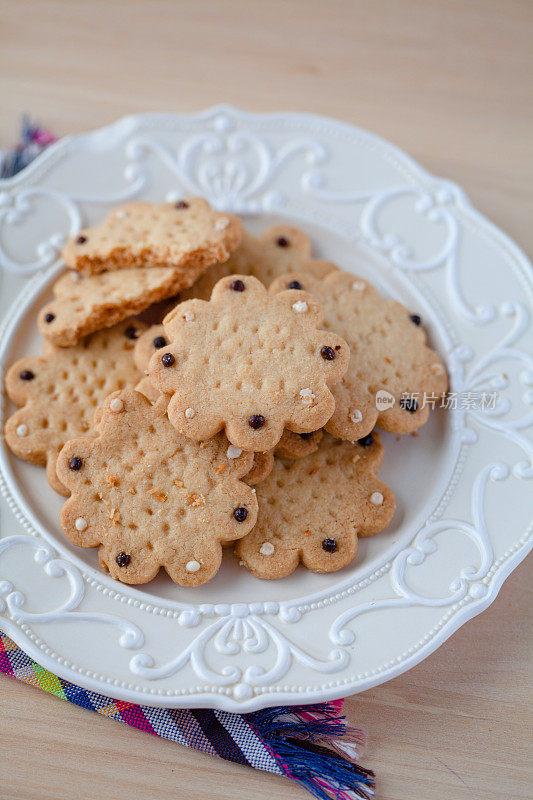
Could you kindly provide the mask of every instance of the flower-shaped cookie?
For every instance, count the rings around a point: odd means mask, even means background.
[[[342,380],[333,389],[336,405],[334,413],[325,427],[334,436],[352,441],[362,438],[377,425],[387,431],[403,434],[413,432],[427,421],[431,403],[435,404],[447,389],[448,381],[445,367],[438,354],[427,345],[427,337],[419,315],[412,314],[400,303],[382,298],[371,284],[350,274],[338,271],[318,280],[303,273],[290,273],[277,279],[271,286],[271,292],[283,292],[296,281],[319,301],[324,310],[324,329],[338,333],[345,339],[350,347],[351,357],[348,369]]]
[[[131,269],[118,272],[109,272],[87,277],[75,271],[64,274],[53,286],[55,298],[40,310],[37,326],[44,337],[55,344],[66,347],[74,345],[85,335],[110,326],[145,309],[153,303],[174,295],[183,285],[183,275],[173,268],[163,267],[149,270]]]
[[[359,536],[372,536],[383,530],[391,521],[395,508],[395,501],[391,490],[375,476],[383,460],[383,449],[375,434],[368,435],[364,445],[340,441],[326,434],[315,453],[304,459],[293,461],[276,459],[272,472],[256,490],[259,506],[258,519],[253,531],[236,545],[235,552],[247,569],[259,578],[274,579],[285,577],[294,571],[300,562],[313,572],[332,572],[347,566],[357,554]]]
[[[322,437],[322,429],[309,433],[295,433],[291,431],[284,430],[281,438],[273,452],[257,453],[251,474],[246,477],[246,481],[253,485],[266,477],[272,468],[274,454],[284,458],[301,458],[315,451]],[[163,324],[156,324],[148,328],[138,339],[135,345],[134,356],[135,362],[139,370],[146,374],[150,359],[156,352],[168,344]],[[139,382],[135,388],[152,402],[156,402],[161,394],[146,375]]]
[[[314,298],[298,290],[290,290],[269,296],[261,283],[252,276],[225,277],[216,284],[209,302],[196,299],[179,304],[163,321],[169,343],[151,357],[148,375],[158,390],[171,396],[168,408],[169,419],[178,431],[196,440],[207,440],[224,427],[231,443],[244,450],[263,451],[273,449],[279,441],[285,427],[297,433],[311,432],[321,428],[334,412],[334,399],[329,387],[338,382],[348,368],[349,352],[345,341],[335,334],[316,329],[322,322],[322,310]]]
[[[74,347],[63,348],[44,342],[43,355],[23,358],[12,365],[6,376],[5,385],[10,398],[19,409],[7,421],[5,427],[5,441],[13,452],[22,459],[36,465],[46,465],[49,483],[57,492],[68,496],[68,492],[58,479],[56,472],[57,454],[68,439],[84,435],[91,430],[95,408],[110,393],[127,386],[135,386],[141,374],[134,364],[133,351],[136,338],[145,330],[145,325],[136,319],[129,319],[85,338]]]
[[[301,271],[319,278],[338,268],[333,263],[311,257],[311,244],[308,238],[302,231],[287,225],[277,225],[271,227],[256,237],[244,231],[240,245],[225,262],[216,264],[201,276],[191,288],[184,291],[181,295],[182,300],[194,298],[209,300],[213,288],[220,279],[232,274],[251,275],[257,278],[267,287],[275,278],[290,271]]]
[[[249,453],[236,458],[228,458],[228,442],[222,434],[205,443],[198,443],[178,433],[170,424],[165,412],[165,401],[153,405],[135,390],[125,390],[106,397],[98,417],[95,436],[68,441],[58,456],[57,475],[72,493],[60,513],[60,524],[64,533],[73,544],[83,547],[99,547],[99,560],[115,579],[132,584],[148,582],[163,566],[174,582],[184,586],[198,586],[213,577],[219,569],[222,554],[221,543],[233,541],[249,533],[256,520],[257,506],[255,491],[239,480],[251,468],[253,456]]]
[[[67,265],[87,274],[94,274],[105,271],[135,267],[174,267],[182,271],[185,281],[182,286],[189,286],[211,265],[225,260],[238,245],[242,235],[242,222],[234,215],[213,211],[205,199],[196,197],[178,201],[156,204],[144,202],[134,202],[113,210],[102,224],[96,227],[84,229],[69,240],[62,254]]]

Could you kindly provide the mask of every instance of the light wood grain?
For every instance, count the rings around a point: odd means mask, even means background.
[[[491,0],[328,2],[321,0],[183,2],[176,0],[94,0],[90,3],[73,0],[5,0],[0,6],[0,145],[6,146],[16,138],[19,116],[26,110],[61,135],[97,127],[130,112],[197,110],[213,103],[230,102],[251,110],[291,109],[329,114],[377,132],[407,150],[429,170],[460,182],[478,208],[503,228],[529,253],[533,252],[531,136],[533,109],[531,100],[533,5],[529,0]],[[525,734],[531,722],[531,568],[523,564],[504,586],[493,607],[467,625],[425,662],[394,681],[346,701],[348,717],[369,729],[367,761],[378,772],[378,796],[384,800],[481,800],[524,799],[531,797],[531,739]],[[2,800],[82,800],[180,797],[225,800],[304,797],[305,793],[284,780],[221,762],[98,717],[5,677],[0,683],[0,793]]]

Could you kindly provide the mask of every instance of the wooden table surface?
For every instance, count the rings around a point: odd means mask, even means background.
[[[509,233],[530,255],[533,251],[533,160],[531,156],[533,3],[529,0],[434,0],[342,1],[306,0],[239,1],[119,0],[4,0],[0,5],[0,148],[15,141],[21,112],[26,111],[60,135],[101,126],[131,112],[196,110],[225,101],[250,110],[300,110],[328,114],[365,127],[397,143],[431,171],[459,182],[478,208]],[[366,727],[371,736],[365,761],[378,772],[378,797],[384,800],[494,800],[531,798],[531,738],[525,734],[531,721],[531,567],[523,563],[506,583],[492,607],[465,626],[432,656],[402,677],[346,701],[349,720]],[[305,793],[288,781],[231,765],[146,735],[77,708],[5,677],[0,683],[0,800],[78,800],[182,797],[223,800],[305,797]]]

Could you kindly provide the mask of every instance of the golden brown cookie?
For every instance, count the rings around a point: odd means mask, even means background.
[[[251,533],[237,544],[235,552],[249,571],[257,577],[267,579],[279,579],[292,573],[300,562],[313,572],[333,572],[346,566],[356,557],[359,536],[371,536],[383,530],[391,521],[395,508],[393,492],[375,476],[383,460],[383,449],[377,436],[370,435],[366,446],[340,441],[326,434],[315,453],[303,459],[292,461],[276,458],[273,470],[257,489],[259,508],[257,523]]]
[[[166,415],[164,398],[154,405],[133,389],[114,393],[104,400],[95,436],[68,441],[58,456],[57,475],[72,494],[61,510],[60,521],[63,532],[73,544],[83,547],[99,547],[99,561],[115,579],[131,584],[145,583],[154,577],[162,566],[174,581],[183,586],[199,586],[215,575],[221,564],[221,544],[235,540],[247,534],[255,523],[257,511],[256,492],[240,480],[251,468],[253,456],[247,453],[230,460],[227,455],[228,443],[222,433],[207,442],[199,443],[179,434],[170,424]]]
[[[382,298],[371,284],[350,274],[339,271],[318,280],[303,273],[291,273],[276,280],[270,289],[273,293],[284,290],[296,281],[320,302],[324,310],[324,329],[338,333],[348,342],[351,355],[348,369],[342,380],[333,389],[336,405],[334,413],[325,428],[336,437],[352,441],[362,438],[377,425],[387,431],[403,434],[413,432],[426,422],[429,414],[429,405],[423,402],[424,394],[438,398],[447,390],[448,382],[445,366],[438,354],[427,345],[427,337],[418,315],[413,315],[400,303]]]
[[[250,485],[255,485],[263,480],[271,471],[274,461],[274,452],[288,458],[299,458],[315,451],[322,434],[322,430],[309,433],[298,434],[285,430],[275,450],[262,453],[257,451],[255,454],[253,467],[243,480]],[[167,343],[163,325],[153,325],[144,332],[138,339],[135,346],[134,357],[138,369],[144,373],[153,354]],[[154,404],[162,396],[146,375],[139,382],[135,388]],[[239,448],[232,448],[236,452],[241,452]],[[169,395],[165,395],[168,401]]]
[[[244,231],[241,243],[227,261],[215,265],[199,278],[193,286],[182,293],[182,300],[194,298],[209,300],[215,284],[222,278],[233,274],[252,275],[268,286],[277,277],[290,271],[302,271],[321,278],[338,267],[326,260],[311,258],[311,244],[308,238],[302,231],[287,225],[275,225],[256,237]]]
[[[151,357],[148,370],[150,379],[160,391],[171,396],[168,408],[169,419],[177,430],[195,440],[205,441],[224,428],[231,443],[243,449],[264,452],[274,448],[279,441],[285,427],[297,433],[311,432],[321,428],[334,412],[334,402],[330,387],[340,380],[347,368],[349,355],[346,343],[337,334],[316,330],[322,320],[321,307],[311,296],[293,289],[270,297],[261,283],[251,276],[230,276],[218,281],[209,302],[196,299],[179,304],[164,320],[165,335],[170,342]]]
[[[322,430],[298,434],[284,429],[281,439],[275,449],[275,454],[287,458],[300,458],[315,451],[322,436]],[[139,370],[144,373],[147,369],[150,359],[157,350],[163,348],[168,342],[165,334],[164,325],[151,325],[139,338],[136,343],[134,353],[135,362]],[[151,384],[150,379],[145,376],[135,388],[146,396],[151,402],[155,402],[160,396],[160,392]],[[273,464],[272,454],[269,459],[261,459],[262,467],[260,473],[258,467],[253,474],[267,475]],[[268,463],[271,463],[268,472],[264,472]]]
[[[111,328],[92,334],[71,348],[60,348],[45,341],[42,355],[23,358],[11,366],[5,378],[6,391],[19,410],[8,419],[5,426],[5,442],[17,456],[33,464],[47,467],[47,476],[52,488],[64,495],[68,493],[57,477],[55,466],[58,453],[68,439],[85,435],[91,430],[95,408],[110,393],[127,386],[134,386],[141,376],[133,361],[133,350],[136,338],[146,327],[137,319],[128,319]]]
[[[103,223],[96,227],[84,229],[69,240],[62,253],[67,266],[88,274],[95,274],[103,271],[130,268],[164,267],[173,266],[181,271],[184,279],[183,286],[190,286],[208,266],[227,259],[230,254],[239,244],[242,234],[242,223],[235,215],[215,212],[203,198],[197,198],[157,204],[142,202],[130,203],[112,211]]]
[[[141,311],[157,301],[175,294],[182,284],[183,275],[169,266],[149,270],[133,269],[104,273],[88,277],[74,271],[62,275],[53,287],[55,298],[41,309],[38,318],[38,328],[45,338],[57,345],[67,347],[74,345],[84,336],[97,330],[108,327]]]

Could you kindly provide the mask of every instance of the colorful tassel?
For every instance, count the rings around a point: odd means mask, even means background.
[[[24,168],[38,155],[47,147],[52,143],[56,141],[56,137],[48,130],[40,128],[40,126],[32,124],[28,115],[24,115],[22,119],[21,130],[21,138],[19,143],[10,150],[3,152],[0,151],[0,178],[5,179],[14,176]]]
[[[375,796],[374,773],[359,765],[356,759],[360,756],[365,737],[363,732],[346,725],[345,717],[339,714],[340,703],[325,703],[311,706],[281,707],[269,708],[244,716],[268,747],[286,774],[320,800],[369,800]]]

